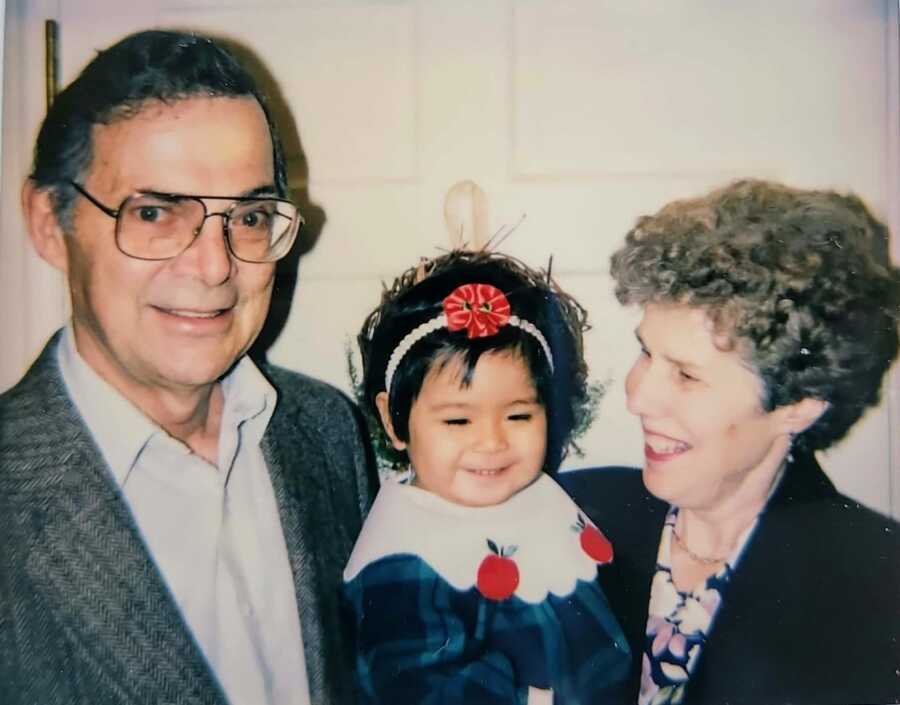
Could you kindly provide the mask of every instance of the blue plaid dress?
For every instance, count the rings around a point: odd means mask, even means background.
[[[596,580],[598,565],[612,557],[603,553],[604,539],[553,480],[544,476],[499,507],[459,507],[417,488],[390,483],[383,486],[345,572],[344,595],[355,627],[359,684],[363,703],[503,705],[527,703],[529,687],[552,690],[555,704],[619,702],[619,688],[628,668],[631,653]],[[514,587],[509,576],[517,571],[519,579]],[[593,534],[592,540],[583,539],[584,532]]]

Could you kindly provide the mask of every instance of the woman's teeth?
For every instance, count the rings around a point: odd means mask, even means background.
[[[646,444],[650,447],[653,452],[661,455],[684,452],[689,449],[689,445],[683,442],[668,440],[662,441],[664,440],[653,439],[655,440],[646,440]]]

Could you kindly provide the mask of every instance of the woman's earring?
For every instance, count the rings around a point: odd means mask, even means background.
[[[787,463],[791,463],[794,461],[793,448],[794,443],[796,435],[793,431],[788,434],[789,438],[789,445],[787,454],[786,459]]]

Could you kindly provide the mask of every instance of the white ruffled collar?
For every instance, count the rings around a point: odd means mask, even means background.
[[[495,554],[490,545],[515,564],[519,580],[512,594],[529,603],[544,601],[549,593],[562,597],[573,593],[578,580],[591,581],[596,578],[597,564],[611,560],[611,547],[570,498],[550,477],[541,474],[535,482],[502,504],[488,507],[468,507],[455,504],[420,488],[389,481],[382,486],[344,572],[344,581],[351,581],[369,564],[391,555],[408,554],[418,556],[455,589],[465,591],[475,586],[488,597],[503,599],[511,582],[509,564],[492,559],[490,568],[483,567],[485,560]]]

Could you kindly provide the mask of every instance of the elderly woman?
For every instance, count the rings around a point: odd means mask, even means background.
[[[635,333],[642,349],[625,382],[629,410],[641,420],[645,444],[644,470],[606,469],[574,472],[562,478],[577,501],[607,532],[617,551],[605,590],[636,655],[632,677],[633,703],[765,703],[895,703],[900,693],[900,526],[838,493],[813,455],[837,442],[878,398],[882,378],[897,354],[900,307],[900,271],[886,263],[886,232],[857,198],[828,192],[796,190],[765,182],[745,180],[698,199],[673,202],[653,216],[641,218],[611,262],[618,300],[643,307],[643,317]]]

